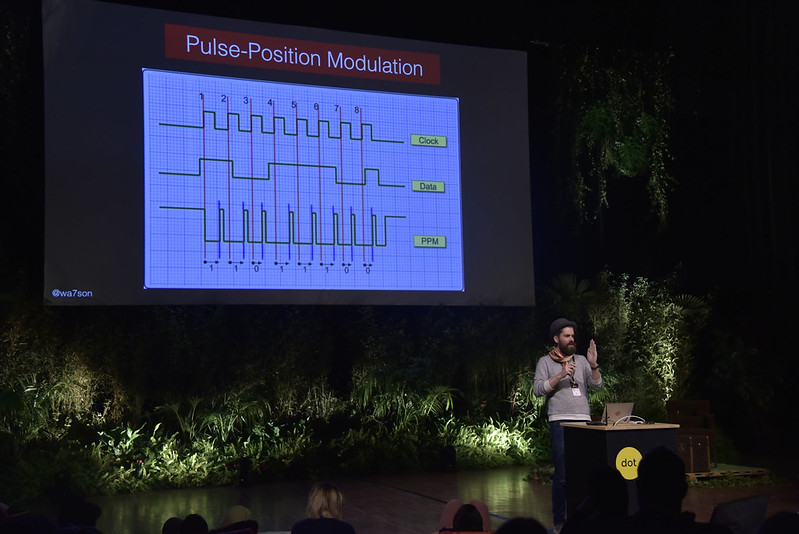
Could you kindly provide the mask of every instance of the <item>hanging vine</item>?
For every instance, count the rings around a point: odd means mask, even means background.
[[[569,171],[565,174],[574,206],[587,221],[601,217],[602,210],[610,207],[612,201],[608,193],[608,181],[626,179],[645,180],[652,211],[663,226],[668,218],[668,192],[676,181],[668,174],[669,148],[668,114],[672,106],[672,94],[666,79],[671,54],[654,52],[602,51],[596,48],[577,50],[562,48],[561,90],[558,105],[558,135],[569,151]]]

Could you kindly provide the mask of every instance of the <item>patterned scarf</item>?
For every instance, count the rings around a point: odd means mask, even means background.
[[[567,362],[572,359],[573,355],[566,356],[560,353],[560,352],[557,348],[553,348],[549,354],[554,361],[558,363],[563,363]]]

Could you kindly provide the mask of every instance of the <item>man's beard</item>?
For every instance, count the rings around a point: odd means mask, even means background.
[[[576,343],[571,343],[563,344],[559,342],[558,345],[558,349],[561,354],[565,356],[573,356],[576,352]]]

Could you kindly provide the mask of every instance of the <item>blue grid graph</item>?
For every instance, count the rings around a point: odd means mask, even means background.
[[[239,79],[146,69],[143,73],[145,192],[145,286],[149,288],[379,290],[464,291],[458,99],[453,98],[377,92]]]

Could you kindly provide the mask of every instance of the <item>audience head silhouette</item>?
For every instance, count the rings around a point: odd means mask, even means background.
[[[469,532],[487,532],[491,530],[491,523],[489,510],[485,502],[479,499],[473,499],[466,505],[460,498],[454,498],[447,502],[442,512],[439,522],[438,528],[439,532],[450,532],[454,531]]]
[[[258,522],[252,518],[252,513],[248,508],[242,505],[234,505],[228,511],[224,518],[218,526],[210,532],[213,534],[227,532],[237,532],[247,530],[254,532],[258,532]]]
[[[483,518],[478,509],[473,504],[464,504],[457,511],[453,519],[453,530],[457,532],[483,532]]]
[[[328,518],[341,519],[342,515],[343,501],[343,496],[339,490],[331,484],[326,482],[319,482],[313,485],[309,493],[306,511],[307,517],[313,519]]]
[[[162,534],[180,534],[181,530],[181,526],[183,522],[183,519],[179,517],[171,517],[166,520],[162,527]]]
[[[246,507],[242,505],[233,505],[228,511],[225,517],[217,528],[221,528],[240,522],[250,520],[252,517],[250,510]]]
[[[545,534],[548,532],[541,523],[532,518],[513,518],[504,523],[496,532],[496,534]]]
[[[354,526],[342,520],[343,495],[335,486],[326,482],[318,482],[312,486],[309,492],[306,510],[306,518],[295,523],[291,530],[291,534],[355,534]]]
[[[206,520],[201,516],[197,514],[191,514],[185,517],[180,527],[180,534],[208,534],[209,530]]]
[[[590,502],[597,512],[604,516],[625,516],[628,511],[628,496],[627,483],[619,471],[613,467],[605,465],[593,470],[590,474],[588,480]]]
[[[665,447],[659,447],[650,451],[641,459],[638,470],[637,487],[639,505],[642,512],[658,515],[672,515],[680,513],[683,499],[686,495],[688,486],[686,479],[685,465],[678,455]]]

